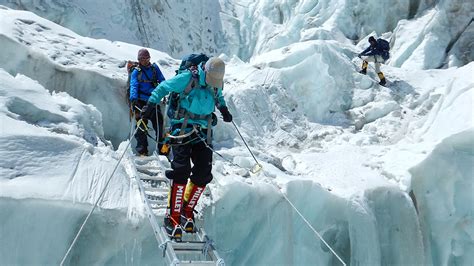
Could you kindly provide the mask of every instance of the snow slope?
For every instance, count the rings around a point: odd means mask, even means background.
[[[462,66],[472,61],[474,57],[473,50],[474,37],[472,19],[474,15],[474,5],[469,1],[456,0],[446,1],[407,0],[399,1],[362,1],[358,0],[324,1],[309,0],[301,1],[278,0],[274,1],[262,0],[255,1],[243,0],[206,0],[197,5],[191,0],[177,1],[160,0],[142,1],[133,0],[127,1],[68,1],[0,0],[1,4],[17,9],[28,10],[70,29],[84,36],[127,42],[151,47],[166,52],[177,59],[190,52],[201,51],[212,54],[221,53],[234,54],[247,61],[256,55],[294,43],[310,40],[334,40],[344,43],[364,41],[368,35],[373,34],[391,39],[392,53],[391,66],[421,69],[438,68],[444,66]],[[100,10],[108,10],[105,14]]]
[[[425,1],[421,0],[409,1],[370,1],[348,0],[335,1],[325,0],[321,1],[311,0],[300,1],[278,0],[274,1],[262,0],[255,1],[241,0],[222,0],[220,4],[229,10],[222,15],[225,36],[235,36],[229,43],[230,52],[238,55],[246,60],[260,54],[298,42],[313,40],[335,40],[342,43],[358,42],[362,40],[365,47],[368,35],[382,36],[391,41],[392,57],[388,65],[412,69],[428,69],[446,66],[461,66],[473,61],[472,46],[474,39],[472,32],[472,19],[474,15],[474,4],[470,1],[455,0],[449,1]]]
[[[102,113],[105,137],[110,140],[116,146],[128,136],[130,124],[125,123],[128,111],[125,94],[126,80],[127,73],[125,67],[126,60],[135,60],[137,51],[139,47],[122,43],[114,43],[104,40],[98,40],[82,37],[58,25],[27,12],[14,12],[3,9],[0,21],[3,25],[0,29],[0,38],[4,48],[0,52],[0,59],[5,70],[12,74],[20,73],[36,79],[46,88],[51,91],[63,91],[84,102],[95,106]],[[151,57],[155,60],[159,58],[158,64],[166,66],[163,71],[167,77],[171,76],[171,64],[175,65],[176,61],[154,50]]]
[[[341,35],[334,40],[288,40],[270,48],[263,48],[247,64],[235,56],[220,55],[227,63],[224,94],[237,126],[264,168],[257,175],[247,172],[255,163],[232,125],[218,121],[214,146],[229,162],[215,156],[212,198],[204,198],[198,207],[205,219],[205,227],[228,265],[248,265],[274,264],[287,265],[339,265],[338,261],[283,198],[283,192],[311,224],[348,264],[373,265],[469,264],[474,253],[472,190],[473,101],[473,63],[441,70],[424,70],[420,67],[382,66],[389,82],[387,87],[381,87],[371,66],[367,76],[356,73],[361,61],[354,57],[365,43],[354,45]],[[126,77],[121,61],[133,57],[139,47],[121,43],[85,38],[28,12],[0,9],[0,43],[7,48],[0,51],[0,90],[2,127],[0,136],[2,171],[0,204],[10,211],[37,205],[43,210],[31,215],[41,222],[34,223],[14,215],[1,216],[5,238],[0,239],[0,253],[7,264],[28,264],[36,261],[54,264],[59,261],[89,206],[95,198],[125,146],[125,142],[114,152],[107,139],[117,144],[125,139],[130,129],[121,87]],[[70,261],[79,264],[151,264],[160,259],[149,227],[143,219],[134,186],[120,167],[106,195],[105,210],[100,211]],[[166,77],[171,77],[178,62],[162,52],[151,50],[152,56],[163,68]],[[45,228],[53,220],[65,220],[54,235],[54,227],[30,237],[20,232],[20,227]],[[43,256],[33,249],[44,242],[58,243],[53,255]],[[28,238],[31,244],[21,251],[31,254],[23,261],[17,254]],[[257,2],[268,16],[270,2]],[[345,8],[331,7],[339,15]],[[409,33],[397,39],[413,39]],[[301,3],[311,7],[315,3],[306,1]],[[8,248],[13,242],[15,246],[14,253]]]
[[[117,162],[117,155],[104,138],[100,112],[91,105],[86,105],[63,92],[51,93],[36,82],[22,75],[12,76],[0,68],[0,206],[1,210],[0,221],[0,260],[2,265],[42,265],[59,263],[78,227],[103,189],[107,180]],[[132,251],[135,244],[133,239],[127,241],[124,237],[133,231],[133,238],[146,241],[149,235],[146,231],[133,229],[142,222],[127,216],[127,210],[137,210],[136,214],[140,215],[141,205],[136,201],[137,190],[130,183],[124,169],[119,167],[100,204],[102,210],[92,217],[90,224],[72,255],[78,263],[86,265],[100,261],[112,261],[118,257],[135,256],[146,259],[148,255],[141,256],[141,250]],[[100,246],[108,248],[103,254],[96,252]]]
[[[1,191],[3,197],[23,198],[30,197],[54,200],[70,200],[82,202],[93,202],[97,197],[104,180],[115,160],[111,156],[112,152],[103,141],[101,115],[95,107],[84,104],[64,93],[55,93],[51,94],[36,82],[24,76],[20,75],[13,77],[1,69],[2,89],[2,117],[2,143],[2,187]],[[115,192],[110,191],[107,197],[116,197],[107,201],[111,208],[128,206],[128,188],[122,174],[117,178],[123,182],[116,182]],[[87,179],[78,181],[79,176]],[[92,162],[100,160],[101,164]]]
[[[149,0],[145,1],[133,0],[107,1],[84,1],[80,0],[68,1],[54,1],[48,0],[39,2],[34,0],[0,0],[0,5],[5,5],[15,9],[28,10],[72,30],[81,35],[101,39],[106,39],[114,41],[120,41],[154,48],[168,53],[176,58],[180,58],[189,53],[196,51],[201,51],[212,54],[225,49],[225,42],[219,17],[220,8],[218,0],[210,0],[200,1],[197,6],[192,0],[179,1],[159,0]]]

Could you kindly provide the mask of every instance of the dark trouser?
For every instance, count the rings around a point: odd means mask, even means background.
[[[172,146],[173,159],[171,165],[172,170],[166,171],[166,177],[173,180],[174,183],[179,184],[186,184],[189,177],[193,183],[198,186],[204,186],[211,182],[213,177],[211,172],[212,168],[212,152],[202,140],[196,143],[190,143],[182,145]],[[193,164],[191,168],[191,160]]]
[[[157,152],[161,149],[163,140],[163,117],[159,105],[156,105],[156,110],[150,119],[152,123],[153,128],[157,135],[158,143],[159,141],[158,148],[159,149]],[[140,124],[140,129],[138,129],[135,135],[135,138],[137,142],[136,149],[137,153],[142,154],[147,154],[148,150],[147,131],[144,125]],[[147,104],[147,102],[140,100],[136,101],[136,106],[140,109],[144,108],[142,107]],[[140,111],[135,108],[134,109],[135,118],[137,122],[140,120]],[[148,126],[148,120],[143,119],[144,124]],[[158,117],[158,122],[157,120]]]

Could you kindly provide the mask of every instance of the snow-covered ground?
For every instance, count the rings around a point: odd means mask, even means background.
[[[180,1],[158,0],[149,0],[145,1],[133,0],[96,1],[84,0],[61,1],[53,0],[0,0],[0,5],[5,5],[15,9],[29,10],[45,18],[72,30],[81,35],[101,39],[105,39],[124,42],[151,47],[165,52],[177,58],[196,51],[202,51],[208,53],[215,53],[226,48],[221,24],[219,8],[208,8],[209,6],[218,7],[218,0],[201,0],[197,5],[191,0]],[[177,27],[183,30],[176,30]]]
[[[474,64],[465,50],[473,36],[463,21],[472,12],[472,4],[456,1],[399,3],[392,7],[398,11],[388,13],[371,26],[369,13],[388,8],[388,2],[372,3],[367,15],[357,1],[230,1],[221,1],[222,21],[228,40],[226,46],[230,52],[221,56],[227,63],[224,94],[238,127],[263,167],[258,174],[248,173],[255,163],[233,126],[219,121],[216,131],[215,147],[231,164],[216,156],[213,171],[212,198],[204,198],[199,206],[205,219],[205,227],[228,265],[341,265],[337,259],[307,226],[285,199],[284,194],[346,263],[356,265],[471,265],[474,252],[474,133],[473,124]],[[0,264],[58,264],[88,211],[99,195],[126,145],[130,124],[124,99],[126,74],[124,60],[134,59],[139,46],[84,37],[29,12],[10,10],[0,6],[0,191]],[[150,227],[143,216],[136,188],[123,167],[119,167],[106,191],[105,198],[71,256],[71,263],[80,265],[99,264],[148,265],[161,259]],[[386,87],[380,86],[371,64],[367,76],[357,73],[361,62],[356,56],[367,44],[365,36],[373,31],[392,39],[392,59],[381,67],[389,81]],[[179,61],[160,51],[151,50],[152,60],[159,64],[167,78],[172,77]],[[67,13],[69,18],[77,18],[73,12]],[[458,51],[444,49],[448,44]],[[120,33],[112,27],[110,35]],[[447,31],[444,22],[454,27]]]
[[[230,36],[230,52],[238,55],[246,60],[256,55],[287,46],[293,43],[311,40],[335,40],[341,43],[349,43],[363,39],[366,46],[366,36],[373,34],[389,39],[392,47],[392,57],[389,64],[398,67],[430,69],[445,66],[460,66],[474,60],[474,39],[472,19],[474,15],[474,6],[472,1],[456,0],[443,1],[419,0],[377,1],[345,0],[341,1],[321,0],[290,1],[286,0],[255,0],[221,0],[223,11],[222,17],[225,36]]]

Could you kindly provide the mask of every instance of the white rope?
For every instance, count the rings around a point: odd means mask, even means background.
[[[90,217],[98,205],[102,198],[108,185],[117,169],[120,164],[120,163],[127,151],[131,143],[131,140],[129,139],[128,143],[124,150],[113,171],[107,181],[104,187],[104,188],[98,198],[90,212],[88,214],[81,226],[73,241],[69,247],[66,253],[61,261],[60,266],[63,266],[66,259],[69,254],[74,246],[85,225],[88,221]],[[132,135],[134,135],[138,129],[140,127],[138,127]]]
[[[337,258],[344,266],[346,266],[346,264],[330,246],[323,238],[313,227],[307,220],[299,211],[287,197],[277,186],[278,189],[286,200],[291,206],[298,214],[308,226],[318,237],[327,247]]]

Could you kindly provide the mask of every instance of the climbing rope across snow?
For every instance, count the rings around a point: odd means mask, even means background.
[[[277,185],[278,190],[281,192],[281,193],[285,199],[290,205],[298,214],[308,226],[318,237],[326,246],[336,257],[342,264],[342,265],[346,266],[346,264],[340,257],[331,247],[307,220],[294,205],[288,198],[279,188]]]
[[[100,202],[105,192],[108,185],[115,173],[119,166],[131,143],[131,139],[129,139],[128,143],[114,168],[105,185],[101,193],[95,203],[93,207],[86,217],[82,224],[73,241],[69,247],[62,260],[61,261],[60,265],[63,266],[65,261],[75,244],[83,229],[85,225],[88,221],[90,217]],[[135,132],[131,135],[134,136],[139,127],[135,130]],[[138,121],[138,125],[140,123],[141,119]]]

